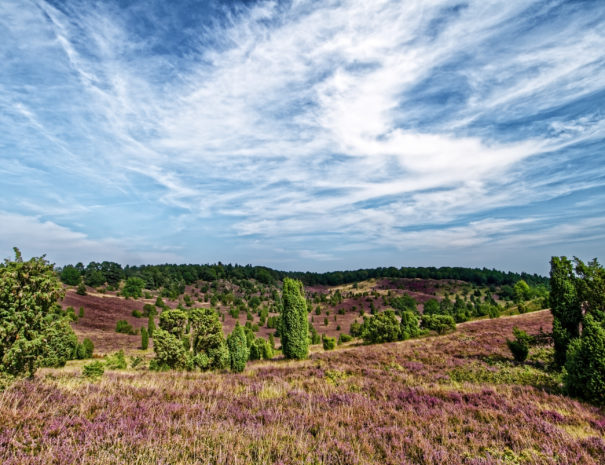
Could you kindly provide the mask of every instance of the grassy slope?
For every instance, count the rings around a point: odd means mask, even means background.
[[[77,362],[61,370],[39,370],[35,380],[19,382],[0,394],[0,462],[4,464],[149,464],[219,463],[224,464],[266,463],[271,464],[365,464],[369,463],[482,464],[509,463],[550,464],[605,464],[605,412],[558,394],[557,378],[540,367],[547,350],[534,347],[530,362],[520,367],[511,362],[504,340],[515,324],[535,334],[541,327],[548,332],[551,320],[548,312],[537,312],[510,318],[478,321],[460,325],[456,334],[375,346],[350,347],[327,353],[315,352],[309,360],[298,362],[279,361],[250,363],[244,373],[152,373],[145,371],[108,372],[96,383],[81,378]]]

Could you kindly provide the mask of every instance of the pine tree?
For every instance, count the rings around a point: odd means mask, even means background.
[[[153,334],[156,328],[154,319],[153,314],[150,314],[148,320],[148,336],[153,338]]]
[[[303,359],[307,357],[308,353],[308,332],[307,307],[302,282],[288,278],[284,278],[283,287],[283,311],[281,317],[281,336],[282,350],[286,358],[293,359]]]

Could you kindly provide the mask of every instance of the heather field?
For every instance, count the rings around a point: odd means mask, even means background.
[[[513,363],[505,342],[515,324],[535,335],[551,329],[551,313],[544,311],[509,317],[461,324],[453,334],[381,345],[341,347],[333,352],[314,352],[308,360],[298,362],[278,360],[249,363],[243,374],[219,373],[151,372],[146,369],[107,371],[99,381],[89,381],[81,376],[81,362],[71,362],[64,369],[40,369],[33,380],[21,380],[0,393],[0,462],[7,465],[36,464],[250,464],[600,464],[605,463],[605,411],[561,395],[558,375],[545,369],[551,355],[548,347],[533,346],[528,361],[521,365]]]

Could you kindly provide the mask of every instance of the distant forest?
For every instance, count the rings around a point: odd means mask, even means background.
[[[106,283],[111,286],[115,286],[123,279],[138,277],[144,280],[146,289],[167,288],[195,283],[199,280],[212,281],[219,279],[255,279],[265,284],[271,284],[287,277],[300,280],[305,285],[339,285],[352,283],[374,278],[443,279],[461,280],[479,285],[492,285],[496,286],[513,285],[521,279],[531,286],[549,286],[549,278],[535,274],[507,272],[484,268],[444,267],[388,267],[319,273],[313,272],[290,272],[274,270],[267,267],[246,265],[246,266],[219,263],[202,265],[184,264],[173,264],[130,266],[122,267],[119,263],[105,261],[101,263],[91,262],[85,267],[82,263],[66,266],[60,270],[62,281],[68,284],[77,284],[82,278],[87,285],[98,286]]]

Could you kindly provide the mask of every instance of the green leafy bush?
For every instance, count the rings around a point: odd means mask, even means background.
[[[180,338],[169,332],[162,329],[156,329],[154,332],[154,347],[155,357],[152,364],[150,364],[150,368],[159,370],[168,369],[184,369],[187,361],[187,355]]]
[[[524,331],[514,326],[513,330],[514,340],[507,340],[507,344],[515,360],[519,363],[525,361],[528,355],[530,346],[530,336]]]
[[[112,369],[127,369],[127,364],[123,350],[120,350],[108,356],[107,355],[106,364],[107,368]]]
[[[126,297],[138,298],[142,297],[142,291],[145,285],[145,281],[138,277],[129,277],[126,281],[120,295]]]
[[[387,310],[372,316],[364,321],[362,332],[362,337],[365,343],[369,343],[372,344],[377,343],[392,342],[398,340],[400,335],[400,323],[392,310]]]
[[[82,374],[87,378],[92,379],[97,379],[101,377],[104,373],[104,364],[100,361],[93,361],[83,366],[82,370]]]
[[[246,363],[249,357],[249,351],[245,332],[243,327],[237,323],[234,329],[227,339],[227,345],[229,350],[231,370],[238,373],[243,371],[245,369]]]
[[[87,295],[86,287],[84,283],[82,282],[81,281],[78,285],[76,292],[78,295],[82,295],[83,296]]]
[[[565,387],[570,394],[598,404],[605,404],[605,328],[588,313],[584,318],[584,322],[581,337],[571,341],[568,348],[565,367],[564,378]]]
[[[443,334],[449,331],[455,330],[456,326],[455,320],[452,316],[448,315],[435,314],[437,315],[423,315],[421,322],[421,327],[425,328],[429,330],[435,331],[439,334]]]
[[[338,343],[339,344],[345,343],[351,341],[353,337],[350,335],[345,333],[341,333],[339,336]]]
[[[125,320],[118,320],[116,323],[116,327],[115,331],[119,333],[130,334],[135,334],[138,332]]]
[[[405,311],[401,313],[400,332],[400,339],[405,340],[411,338],[417,337],[419,334],[419,322],[418,317],[416,313],[412,311]]]
[[[336,346],[336,338],[327,336],[324,336],[322,341],[323,349],[326,350],[333,350]]]
[[[149,336],[147,328],[143,327],[141,329],[141,348],[142,350],[146,350],[148,349],[149,341]]]
[[[33,376],[37,368],[46,355],[49,347],[45,340],[46,334],[53,322],[52,314],[57,300],[64,296],[64,290],[51,265],[42,257],[23,261],[19,250],[15,248],[15,261],[6,260],[0,266],[0,372],[4,371],[11,375],[19,375],[25,373]]]

